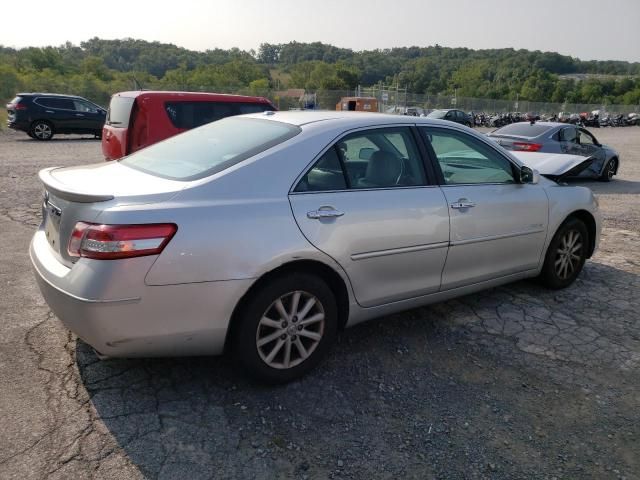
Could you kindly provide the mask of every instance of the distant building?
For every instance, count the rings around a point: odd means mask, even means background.
[[[378,100],[373,97],[343,97],[336,105],[336,111],[359,111],[378,112]]]

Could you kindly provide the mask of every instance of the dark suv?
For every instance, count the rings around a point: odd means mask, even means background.
[[[8,128],[24,131],[31,137],[38,140],[49,140],[56,134],[67,134],[71,133],[84,134],[91,134],[100,138],[107,110],[79,96],[42,93],[20,93],[7,105],[8,117]]]
[[[427,115],[428,118],[441,119],[450,121],[465,125],[469,127],[473,127],[473,118],[468,114],[460,110],[454,109],[441,109],[439,110],[435,110]]]

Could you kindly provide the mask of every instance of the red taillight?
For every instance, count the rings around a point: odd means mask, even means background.
[[[160,254],[177,231],[177,226],[173,224],[110,225],[100,225],[78,222],[74,228],[68,243],[68,254],[73,257],[81,257],[106,260],[127,258]]]
[[[17,103],[15,104],[11,104],[7,105],[7,107],[13,109],[14,111],[21,110],[25,110],[27,109],[27,105],[25,104]]]
[[[542,147],[542,144],[533,143],[521,142],[514,142],[513,145],[514,150],[526,151],[533,152],[539,151]]]

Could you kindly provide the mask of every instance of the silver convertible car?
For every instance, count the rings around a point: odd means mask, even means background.
[[[554,122],[518,122],[500,128],[486,135],[508,150],[518,151],[554,153],[577,155],[590,158],[592,163],[574,176],[594,178],[608,183],[618,172],[620,164],[620,156],[618,152],[609,146],[600,144],[592,133],[584,128],[570,124]]]
[[[68,328],[106,357],[196,355],[229,352],[244,369],[265,382],[286,382],[301,375],[321,361],[340,329],[366,320],[534,276],[552,289],[571,285],[598,244],[601,221],[596,201],[590,189],[562,184],[562,172],[541,173],[485,137],[454,123],[424,118],[348,112],[267,112],[220,120],[169,139],[113,163],[42,170],[39,175],[45,189],[43,221],[32,240],[30,254],[40,289],[52,310]],[[567,173],[583,164],[584,157],[569,157]],[[543,167],[546,163],[538,157],[534,163]]]

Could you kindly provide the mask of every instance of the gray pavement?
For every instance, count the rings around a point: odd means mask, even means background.
[[[635,479],[640,478],[640,174],[640,128],[595,129],[596,138],[622,151],[622,174],[610,184],[583,182],[597,193],[606,219],[601,247],[574,286],[562,291],[548,291],[531,282],[522,282],[374,321],[345,331],[326,362],[312,374],[287,386],[272,388],[252,384],[239,375],[226,357],[99,361],[89,347],[65,330],[44,304],[31,275],[27,250],[29,239],[39,220],[41,189],[34,175],[42,167],[96,162],[101,159],[99,142],[68,136],[44,144],[15,133],[0,132],[0,392],[0,479],[137,479],[409,478],[474,479]]]

